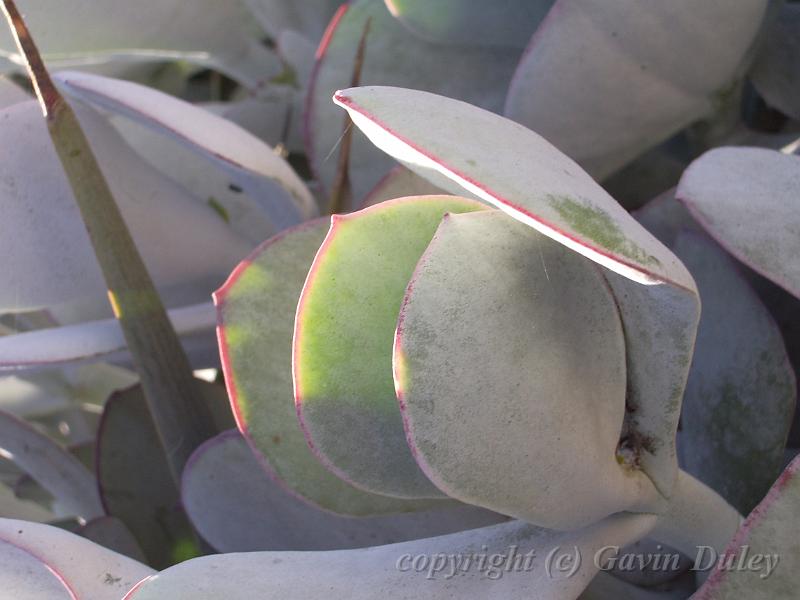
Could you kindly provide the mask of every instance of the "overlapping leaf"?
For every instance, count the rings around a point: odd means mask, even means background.
[[[94,600],[117,600],[139,581],[153,574],[153,570],[133,560],[106,549],[83,538],[56,527],[0,518],[0,550],[4,559],[0,567],[0,576],[4,584],[16,586],[11,588],[3,587],[3,593],[12,593],[12,598],[35,598],[52,597],[33,595],[41,591],[57,593],[53,598],[90,598]],[[22,557],[22,553],[35,558],[37,563]],[[19,572],[14,567],[19,567],[32,570]],[[51,578],[55,578],[63,588],[58,588]]]
[[[362,84],[388,84],[428,90],[448,96],[462,99],[494,111],[500,111],[519,51],[514,49],[475,47],[459,47],[425,41],[412,34],[390,14],[382,0],[358,0],[339,13],[331,24],[318,52],[318,61],[309,94],[307,108],[307,150],[313,168],[323,187],[329,190],[336,173],[337,161],[330,158],[340,140],[344,123],[340,113],[329,101],[336,89],[350,85],[357,46],[367,21],[371,23],[365,51],[365,59],[361,75]],[[350,178],[354,199],[362,199],[391,167],[390,163],[358,134],[354,137],[350,165]]]
[[[392,341],[404,292],[415,266],[445,213],[470,212],[484,207],[472,200],[448,196],[407,198],[384,203],[351,215],[333,217],[330,230],[314,260],[298,304],[293,346],[294,391],[299,418],[313,450],[323,463],[344,479],[365,490],[391,496],[413,498],[437,498],[443,495],[420,471],[407,445],[392,383]]]
[[[625,341],[617,307],[603,277],[593,264],[499,211],[446,217],[419,263],[410,282],[399,317],[394,350],[395,384],[411,449],[428,477],[450,496],[547,527],[569,528],[594,522],[609,514],[635,507],[658,496],[651,483],[628,456],[617,453],[625,411]]]
[[[751,513],[724,553],[731,558],[715,570],[704,585],[693,597],[697,600],[723,600],[745,598],[756,600],[782,598],[791,598],[797,591],[797,571],[800,566],[800,540],[791,524],[795,523],[800,509],[800,458],[796,458],[786,469],[764,499]],[[767,556],[771,559],[774,569],[769,576],[765,577]],[[744,564],[745,568],[723,568],[728,564]],[[756,556],[760,557],[756,563],[749,562]]]
[[[0,311],[15,311],[41,308],[73,302],[107,303],[106,288],[68,183],[54,151],[38,103],[30,101],[3,110],[0,132],[0,203],[4,216],[0,225],[0,249],[4,258],[4,283],[0,296]],[[78,115],[146,263],[157,284],[163,287],[188,288],[198,294],[208,288],[208,280],[221,278],[247,252],[248,244],[234,233],[212,208],[200,204],[185,191],[138,157],[100,116],[90,108],[78,106]],[[209,244],[214,244],[214,253],[201,252]]]
[[[697,119],[724,105],[736,91],[736,80],[741,77],[769,1],[747,0],[732,5],[724,0],[710,0],[699,5],[691,0],[677,0],[666,4],[632,0],[610,3],[600,0],[559,0],[531,41],[512,81],[504,114],[543,135],[597,178],[605,177],[648,148]]]
[[[379,147],[439,187],[456,193],[466,191],[497,206],[513,217],[609,269],[607,277],[620,307],[628,350],[628,408],[636,415],[626,420],[623,441],[627,440],[645,470],[663,495],[668,495],[677,475],[674,439],[680,408],[680,402],[689,367],[699,313],[695,283],[680,261],[636,222],[574,162],[536,134],[515,123],[474,106],[425,92],[389,87],[364,87],[337,92],[333,100],[348,110],[355,124]],[[663,341],[658,346],[648,342],[655,338]]]
[[[534,596],[543,600],[560,600],[577,597],[599,569],[592,561],[583,560],[570,577],[549,576],[542,557],[555,547],[567,548],[585,557],[593,556],[605,544],[623,545],[646,534],[657,518],[650,515],[616,515],[586,529],[568,533],[558,533],[515,522],[438,537],[364,549],[321,552],[264,552],[222,555],[191,560],[148,579],[128,595],[127,600],[144,600],[186,596],[202,600],[218,599],[243,600],[258,596],[295,597],[310,600],[346,596],[355,600],[382,598],[392,600],[411,597],[432,600],[447,597],[469,600],[481,598],[520,598]],[[492,570],[477,565],[480,554],[508,556],[512,546],[516,557],[523,557],[529,553],[535,558],[533,565],[526,570],[522,559],[509,558],[510,568],[504,572],[505,565]],[[416,571],[410,565],[416,556],[443,556],[441,569],[429,576],[427,570]],[[469,560],[467,566],[462,562],[448,578],[447,556]]]
[[[316,208],[309,191],[287,163],[259,139],[233,123],[185,102],[147,87],[130,82],[71,72],[64,72],[57,75],[66,92],[114,114],[127,117],[185,146],[227,172],[232,182],[258,202],[278,231],[316,214]]]
[[[405,512],[430,507],[430,502],[405,501],[372,494],[354,488],[324,468],[311,452],[298,422],[294,401],[292,375],[292,341],[297,303],[311,264],[329,228],[329,219],[319,219],[287,231],[267,241],[234,271],[225,286],[214,295],[219,319],[218,331],[223,369],[232,406],[239,429],[254,449],[265,457],[274,477],[297,496],[319,507],[336,513],[363,516]]]
[[[796,192],[800,183],[800,157],[760,148],[719,148],[706,153],[692,164],[681,179],[676,195],[714,239],[741,261],[800,298],[800,261],[795,259],[800,253],[800,199]]]
[[[418,36],[435,43],[447,43],[459,45],[479,45],[524,48],[532,35],[554,3],[554,0],[503,0],[490,3],[465,0],[448,0],[428,3],[424,0],[385,0],[386,6],[393,15]]]
[[[160,441],[139,386],[115,394],[107,401],[97,436],[97,475],[101,497],[106,513],[120,519],[131,531],[152,565],[163,568],[200,553],[180,503],[180,497],[172,479]],[[196,385],[200,401],[207,402],[220,430],[227,429],[232,423],[223,391],[216,386],[197,380]]]
[[[268,476],[258,458],[237,431],[222,433],[197,449],[184,473],[182,488],[182,503],[195,527],[208,542],[221,552],[236,552],[266,550],[331,550],[381,545],[434,536],[491,525],[505,521],[506,517],[474,507],[460,506],[409,514],[356,518],[335,515],[304,503]]]
[[[123,65],[135,61],[186,60],[218,69],[252,87],[280,72],[280,64],[276,57],[260,44],[258,28],[252,26],[248,12],[239,0],[221,3],[214,0],[203,0],[187,3],[177,0],[152,0],[134,3],[116,0],[99,3],[89,0],[80,0],[66,4],[58,0],[21,0],[18,4],[49,65],[75,65],[121,61]],[[0,57],[5,63],[0,68],[19,69],[22,63],[9,31],[4,27],[0,35]]]

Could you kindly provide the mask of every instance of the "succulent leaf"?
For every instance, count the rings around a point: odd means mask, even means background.
[[[445,496],[420,471],[407,445],[392,379],[392,342],[404,293],[418,260],[427,246],[444,214],[476,211],[486,207],[475,201],[451,196],[424,196],[394,200],[349,215],[333,217],[330,230],[314,260],[298,303],[293,346],[294,389],[298,415],[312,449],[322,462],[335,473],[355,486],[374,493],[407,498],[441,498]]]
[[[214,296],[219,321],[218,330],[222,363],[231,404],[239,429],[256,454],[265,457],[265,464],[274,478],[296,496],[320,508],[344,515],[364,516],[408,512],[429,506],[430,502],[393,499],[358,490],[333,474],[320,464],[309,448],[298,421],[294,400],[292,376],[292,343],[297,303],[312,262],[329,229],[330,219],[318,219],[279,234],[267,241],[239,265],[226,283]]]
[[[195,527],[208,542],[221,552],[239,552],[265,550],[332,550],[381,545],[446,534],[506,522],[507,517],[474,507],[460,506],[408,514],[354,518],[336,515],[303,502],[269,477],[258,458],[237,431],[229,431],[209,440],[195,452],[184,473],[182,488],[182,503]]]

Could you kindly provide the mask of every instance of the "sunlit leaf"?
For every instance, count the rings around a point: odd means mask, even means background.
[[[444,214],[468,212],[484,208],[479,202],[451,196],[408,197],[388,202],[349,215],[333,217],[330,230],[314,260],[298,304],[293,346],[294,389],[298,415],[311,447],[320,460],[336,474],[357,487],[374,493],[407,498],[439,498],[444,495],[421,472],[408,448],[392,381],[392,341],[403,296],[418,260],[427,246]]]
[[[335,513],[363,516],[406,512],[429,507],[431,502],[395,499],[368,493],[354,488],[324,468],[311,452],[298,422],[294,401],[292,375],[292,341],[297,303],[311,264],[329,229],[329,218],[307,223],[268,240],[234,271],[225,286],[214,295],[218,312],[221,358],[231,403],[240,431],[256,451],[266,457],[266,466],[275,478],[297,496],[317,506]]]
[[[613,513],[641,506],[659,496],[647,476],[639,470],[636,458],[617,453],[625,410],[625,342],[617,307],[604,279],[592,263],[498,211],[446,217],[418,265],[408,287],[398,321],[394,353],[395,384],[408,440],[417,461],[434,484],[452,497],[548,527],[572,528],[588,524]]]

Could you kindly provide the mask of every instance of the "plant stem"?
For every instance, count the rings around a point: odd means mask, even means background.
[[[711,547],[718,553],[722,553],[740,526],[743,520],[742,516],[720,496],[707,486],[681,469],[666,513],[660,516],[658,523],[649,536],[673,547],[694,559],[701,545]]]
[[[120,324],[137,371],[175,482],[178,486],[184,465],[195,448],[215,433],[212,417],[203,403],[197,399],[190,365],[142,259],[137,249],[75,113],[54,85],[33,40],[13,0],[2,0],[4,11],[20,51],[26,60],[30,77],[45,116],[49,133],[71,186],[108,288],[108,297],[114,313]]]
[[[352,193],[349,177],[349,163],[352,144],[352,122],[349,113],[345,113],[340,150],[338,157],[337,170],[330,197],[329,208],[329,214],[337,214],[342,212],[351,199]],[[356,87],[360,85],[361,74],[365,57],[367,37],[371,26],[371,16],[365,22],[357,50],[351,79],[349,87]]]

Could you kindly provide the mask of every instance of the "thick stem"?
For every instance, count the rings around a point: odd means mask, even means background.
[[[4,11],[21,52],[27,60],[28,69],[46,118],[49,132],[58,155],[71,186],[108,288],[109,301],[120,324],[137,370],[175,482],[179,485],[183,467],[194,449],[215,433],[212,418],[205,405],[197,399],[189,362],[166,314],[164,307],[131,236],[75,113],[54,85],[13,0],[3,0]]]
[[[699,548],[704,546],[713,548],[718,554],[723,552],[743,521],[742,516],[720,496],[707,486],[687,473],[681,470],[667,510],[659,519],[657,525],[648,536],[675,548],[693,559],[697,554]]]

